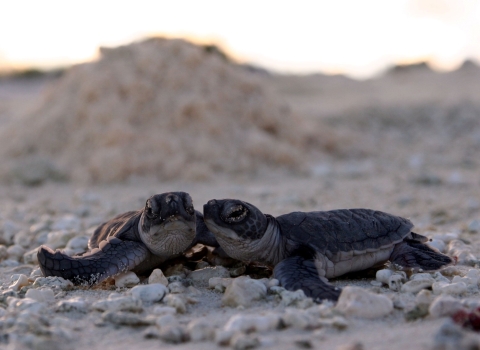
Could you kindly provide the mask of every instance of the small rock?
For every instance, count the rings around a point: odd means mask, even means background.
[[[186,276],[185,270],[183,265],[181,264],[177,264],[167,268],[164,272],[163,270],[165,276],[168,277],[178,275],[176,276],[181,276],[181,278],[185,278]]]
[[[389,269],[381,269],[376,272],[376,280],[383,283],[384,284],[388,285],[389,283],[389,279],[393,274],[395,272]]]
[[[22,287],[27,286],[30,284],[27,276],[23,274],[20,274],[17,279],[16,282],[8,287],[15,291],[19,291]]]
[[[431,291],[424,289],[423,289],[416,295],[415,299],[415,303],[418,305],[430,305],[432,301],[433,296]]]
[[[225,267],[221,266],[217,266],[213,267],[209,266],[199,270],[192,271],[188,276],[195,284],[202,284],[206,285],[208,280],[215,277],[222,278],[230,278],[230,272]]]
[[[285,313],[282,317],[284,323],[287,327],[291,327],[295,329],[303,329],[303,330],[316,328],[317,324],[314,318],[309,314],[302,310],[288,308]]]
[[[152,303],[161,301],[165,296],[169,292],[166,286],[157,282],[156,284],[140,285],[133,287],[130,292],[133,297],[141,300],[145,303]]]
[[[151,284],[161,284],[165,286],[168,286],[168,280],[163,273],[164,272],[160,269],[154,269],[148,279],[148,283]]]
[[[393,302],[388,297],[371,293],[359,287],[347,286],[343,290],[339,298],[336,309],[346,315],[355,316],[366,318],[378,318],[387,315],[393,311]]]
[[[218,290],[221,292],[224,292],[227,287],[232,283],[233,279],[231,278],[226,278],[212,277],[214,278],[210,278],[208,282],[209,288],[213,289]]]
[[[273,278],[269,280],[268,285],[267,287],[269,288],[279,286],[279,280],[274,278]]]
[[[38,247],[37,247],[30,250],[23,254],[23,259],[24,263],[29,264],[35,265],[38,264],[37,251],[38,253]]]
[[[314,304],[313,299],[311,298],[306,297],[304,292],[300,289],[296,291],[292,291],[284,290],[280,292],[281,300],[281,304],[285,306],[295,306],[299,308],[304,309],[310,307]]]
[[[34,280],[38,277],[42,277],[43,276],[43,272],[42,274],[41,270],[39,266],[38,268],[34,269],[30,274],[29,278]]]
[[[222,299],[222,305],[235,307],[240,306],[248,307],[255,301],[265,298],[267,293],[267,289],[263,283],[256,280],[252,279],[247,276],[240,276],[242,277],[235,278],[231,284],[227,287],[224,295]]]
[[[227,346],[229,345],[232,338],[235,333],[236,332],[231,331],[227,331],[223,329],[218,330],[218,328],[215,332],[215,337],[214,341],[217,345],[222,346]]]
[[[4,245],[0,245],[0,261],[4,260],[8,258],[8,251],[6,246]]]
[[[21,229],[21,227],[9,220],[5,220],[3,223],[3,230],[0,230],[2,234],[0,237],[0,241],[1,240],[3,244],[9,245],[12,243],[15,236]]]
[[[172,307],[176,309],[177,313],[181,313],[181,314],[185,313],[187,308],[184,299],[178,295],[174,294],[170,294],[165,297],[165,301],[167,305]]]
[[[460,282],[465,283],[466,286],[469,291],[474,292],[478,291],[478,278],[465,276],[466,277],[454,276],[452,280],[452,283],[456,283]]]
[[[55,300],[55,296],[53,290],[49,288],[43,288],[39,289],[28,289],[25,295],[26,298],[30,298],[37,301],[42,302],[51,302]]]
[[[212,341],[215,335],[215,331],[211,324],[207,320],[203,319],[196,319],[198,320],[193,320],[188,324],[187,328],[187,332],[191,341],[193,342],[208,341]]]
[[[317,320],[318,325],[322,327],[331,327],[335,328],[339,330],[343,330],[347,328],[349,324],[347,320],[343,317],[339,316],[334,316],[333,318],[325,319],[321,319]]]
[[[155,324],[160,328],[166,327],[170,325],[177,325],[179,324],[178,320],[174,315],[170,314],[166,314],[156,318]]]
[[[136,286],[140,281],[138,277],[135,273],[131,271],[126,271],[128,272],[121,273],[115,276],[114,277],[115,282],[115,286],[121,288],[126,288],[134,286]]]
[[[81,223],[81,219],[76,216],[72,214],[68,214],[58,219],[52,224],[51,229],[55,231],[69,231],[78,232],[80,231],[82,227]],[[64,243],[66,244],[68,241]]]
[[[240,333],[236,333],[238,334],[234,334],[230,341],[230,345],[236,350],[244,350],[257,348],[261,344],[257,336]]]
[[[128,312],[120,311],[107,311],[102,314],[102,320],[118,325],[135,326],[144,326],[153,324],[154,321],[144,317],[138,314]]]
[[[8,306],[8,310],[11,311],[28,311],[29,313],[38,314],[36,315],[44,314],[46,311],[46,306],[44,303],[28,298],[20,299],[16,299],[16,298],[9,301]]]
[[[54,250],[56,249],[65,247],[68,242],[74,237],[75,237],[76,233],[71,231],[61,230],[56,230],[58,231],[53,231],[48,233],[47,237],[47,241],[45,244],[49,247]]]
[[[415,294],[424,289],[430,288],[434,282],[433,278],[429,279],[431,280],[425,279],[421,279],[408,281],[408,282],[402,285],[401,290],[403,292],[407,292]]]
[[[468,231],[471,233],[480,233],[480,220],[474,220],[470,222],[468,226]]]
[[[464,282],[460,282],[452,283],[449,284],[445,282],[436,282],[432,284],[432,289],[435,295],[436,294],[443,294],[458,295],[463,294],[467,292],[467,286]]]
[[[464,337],[464,333],[459,325],[457,325],[449,318],[445,323],[443,323],[437,333],[433,336],[434,342],[433,349],[469,349],[473,349],[476,347],[464,347],[460,345]]]
[[[429,313],[433,318],[437,318],[447,316],[451,316],[460,310],[464,309],[462,303],[458,300],[450,296],[441,295],[434,300],[431,304],[429,308]]]
[[[88,242],[90,238],[89,236],[83,235],[81,236],[77,236],[72,238],[67,242],[66,246],[66,250],[68,250],[71,254],[71,256],[79,254],[84,252],[88,250]]]
[[[465,265],[474,266],[478,263],[478,259],[473,255],[471,251],[471,247],[467,246],[463,241],[459,240],[453,240],[448,243],[446,253],[447,255],[456,257],[457,261],[457,264],[461,265]]]
[[[33,287],[37,288],[42,286],[49,287],[53,289],[68,290],[72,288],[73,288],[73,284],[71,281],[63,279],[62,277],[50,276],[48,277],[40,277],[36,278],[33,284]]]
[[[168,343],[177,344],[187,341],[188,337],[186,333],[183,329],[183,328],[177,325],[178,326],[170,326],[162,327],[159,332],[159,338],[164,341]]]
[[[157,305],[155,306],[154,306],[152,310],[151,310],[153,314],[158,315],[165,315],[169,314],[170,315],[174,315],[176,314],[176,310],[174,307]]]
[[[437,239],[433,239],[425,244],[435,249],[442,253],[445,252],[446,246],[445,242],[441,240]]]
[[[140,299],[129,296],[117,296],[113,295],[115,296],[111,296],[107,299],[100,300],[92,304],[92,309],[102,311],[126,311],[139,312],[143,311],[142,302]]]
[[[13,245],[7,248],[8,259],[14,260],[16,261],[20,261],[23,257],[26,251],[25,250],[22,246],[18,245]]]
[[[398,274],[395,273],[388,278],[388,285],[390,290],[396,291],[400,291],[402,286],[403,282],[405,279],[402,275]]]
[[[175,294],[180,294],[185,293],[186,289],[183,284],[184,283],[178,282],[173,282],[168,285],[168,289],[170,293]]]
[[[277,329],[280,326],[281,320],[280,316],[275,314],[259,315],[252,315],[236,314],[229,319],[224,327],[224,331],[231,332],[232,334],[236,332],[265,332]]]
[[[86,302],[80,298],[76,297],[77,298],[68,299],[59,301],[56,306],[56,311],[59,312],[74,312],[87,313],[88,311],[88,307]]]

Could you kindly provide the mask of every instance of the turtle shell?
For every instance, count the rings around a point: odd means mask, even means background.
[[[316,252],[324,255],[331,256],[341,252],[353,252],[357,254],[365,252],[371,252],[391,246],[403,240],[411,231],[413,224],[407,219],[382,212],[368,209],[339,209],[341,210],[306,212],[294,212],[276,217],[276,219],[281,228],[283,235],[300,246],[308,246]]]
[[[89,249],[97,248],[100,242],[112,236],[123,240],[135,241],[142,242],[136,234],[139,220],[143,212],[143,209],[138,211],[131,211],[121,214],[110,220],[101,224],[94,232],[88,243]]]

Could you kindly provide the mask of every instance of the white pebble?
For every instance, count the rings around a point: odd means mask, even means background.
[[[450,296],[441,295],[434,300],[431,304],[429,308],[429,314],[434,318],[446,316],[450,316],[454,314],[458,311],[464,308],[460,301]]]
[[[431,291],[426,289],[423,289],[416,295],[415,299],[415,303],[418,305],[430,305],[433,297]]]
[[[100,300],[92,304],[92,309],[102,311],[127,311],[138,312],[143,310],[142,301],[134,298],[130,296],[122,296],[118,297],[112,296],[107,299]]]
[[[480,220],[474,220],[470,222],[468,226],[468,231],[472,233],[480,233]]]
[[[82,299],[78,297],[70,299],[68,299],[59,301],[56,306],[56,311],[59,312],[69,312],[73,311],[76,312],[87,313],[88,311],[88,307],[86,302]]]
[[[436,282],[432,284],[432,289],[435,295],[436,294],[444,294],[457,295],[465,293],[467,290],[467,285],[463,282],[450,283],[442,282]]]
[[[7,248],[8,259],[14,260],[16,261],[20,261],[23,257],[26,251],[22,246],[18,245],[15,244]]]
[[[445,252],[446,245],[444,241],[439,239],[433,239],[425,244],[435,249],[442,253]]]
[[[0,261],[4,260],[8,258],[8,251],[6,246],[4,245],[0,245]]]
[[[453,240],[449,242],[446,250],[446,254],[450,256],[455,256],[457,259],[457,264],[462,265],[471,265],[471,266],[475,265],[478,261],[471,251],[471,246],[467,246],[463,241],[459,240]]]
[[[54,250],[58,248],[64,248],[71,238],[75,237],[75,233],[70,231],[62,230],[58,231],[53,231],[48,233],[47,238],[47,242],[44,244]]]
[[[44,314],[46,311],[46,307],[44,303],[28,298],[23,298],[25,299],[21,299],[11,300],[11,301],[8,305],[8,310],[23,311],[27,311],[34,314]]]
[[[459,235],[458,233],[453,233],[453,232],[451,233],[441,234],[437,234],[433,237],[436,239],[442,240],[443,241],[447,244],[452,241],[458,239]]]
[[[54,230],[64,230],[68,231],[79,232],[81,229],[81,219],[76,216],[72,214],[68,214],[58,219],[52,224],[51,229]]]
[[[62,277],[50,276],[48,277],[40,277],[36,278],[33,284],[33,287],[37,288],[38,287],[43,287],[41,286],[49,287],[55,289],[67,290],[73,288],[73,284],[71,281],[63,279]]]
[[[281,304],[285,306],[295,306],[299,308],[304,309],[310,307],[314,304],[313,299],[311,298],[306,297],[304,291],[299,289],[300,290],[292,291],[284,290],[280,292],[281,300]]]
[[[229,319],[224,327],[224,331],[231,332],[265,332],[276,329],[279,327],[281,320],[280,316],[275,314],[259,315],[252,315],[236,314]]]
[[[316,325],[315,318],[313,318],[311,314],[308,313],[303,310],[288,308],[285,313],[282,317],[284,323],[287,327],[291,327],[295,329],[313,329]]]
[[[38,277],[42,277],[43,276],[43,272],[42,274],[40,267],[38,267],[34,269],[33,268],[32,272],[31,272],[29,277],[34,280]]]
[[[83,236],[77,236],[72,238],[67,242],[66,246],[66,250],[68,250],[72,253],[69,255],[76,255],[84,252],[88,250],[88,242],[90,237],[85,235],[81,235]]]
[[[400,291],[404,280],[404,278],[402,275],[398,274],[394,274],[389,277],[388,282],[389,289],[393,291]]]
[[[401,290],[403,292],[411,293],[415,294],[424,289],[430,288],[434,282],[433,278],[429,279],[418,279],[409,281],[402,285]]]
[[[184,300],[185,299],[180,296],[175,294],[170,294],[165,297],[165,301],[167,305],[172,307],[176,309],[177,313],[181,313],[181,314],[185,313],[187,309],[186,304]]]
[[[423,280],[434,281],[434,279],[431,274],[427,273],[415,273],[417,274],[413,274],[410,279],[413,280]]]
[[[234,278],[227,278],[213,277],[208,280],[208,284],[209,288],[214,289],[221,290],[222,292],[232,283],[233,279]]]
[[[173,307],[167,306],[155,305],[152,310],[151,310],[153,314],[158,315],[164,315],[169,314],[173,315],[176,314],[176,309]]]
[[[168,289],[170,293],[175,294],[180,294],[185,293],[186,289],[183,284],[182,282],[173,282],[168,285]]]
[[[393,274],[395,272],[389,269],[381,269],[376,272],[376,280],[384,284],[388,285],[389,283],[389,279]]]
[[[267,293],[267,288],[263,283],[256,280],[252,279],[247,276],[240,276],[242,277],[235,278],[231,284],[227,287],[224,295],[222,299],[222,304],[226,306],[234,306],[232,307],[242,306],[246,307],[251,305],[255,301],[263,299]]]
[[[27,264],[31,264],[34,265],[38,264],[37,251],[38,253],[38,247],[37,247],[28,251],[23,254],[23,262]]]
[[[145,303],[152,303],[161,301],[165,296],[168,292],[167,288],[164,284],[156,283],[158,284],[139,285],[132,288],[130,292],[133,297],[141,300]]]
[[[116,287],[123,288],[129,287],[136,286],[140,281],[138,277],[135,273],[131,271],[126,271],[128,272],[121,273],[115,276],[114,275],[115,285]]]
[[[172,314],[165,314],[163,315],[162,315],[156,319],[155,324],[160,328],[166,327],[170,325],[174,325],[175,326],[179,324],[178,321],[178,319]]]
[[[213,340],[215,333],[214,329],[211,324],[207,320],[203,319],[197,319],[190,322],[187,327],[187,331],[192,342],[208,341]]]
[[[33,289],[28,289],[25,295],[25,297],[41,302],[50,302],[55,300],[55,296],[53,290],[49,288],[35,289],[31,288]]]
[[[148,279],[148,283],[151,284],[158,284],[158,283],[163,285],[168,286],[168,280],[164,275],[162,270],[160,269],[154,269]]]
[[[343,290],[337,303],[336,309],[346,315],[355,316],[372,319],[381,317],[393,312],[393,302],[387,297],[383,295],[374,294],[359,287],[347,286]]]
[[[465,276],[466,277],[454,276],[452,280],[452,283],[462,282],[465,283],[469,291],[474,292],[478,291],[478,278]]]
[[[2,235],[3,240],[5,241],[7,245],[11,244],[13,241],[14,236],[21,230],[21,227],[9,220],[7,220],[3,222],[3,230],[0,230],[0,232]]]
[[[230,273],[226,268],[222,266],[217,266],[213,267],[209,266],[199,270],[192,271],[188,276],[195,284],[206,284],[206,282],[215,277],[220,278],[230,278]]]
[[[279,280],[274,278],[273,278],[269,280],[268,284],[268,288],[275,287],[275,286],[279,286]]]
[[[20,274],[15,282],[11,285],[8,287],[15,291],[19,291],[22,287],[27,286],[30,284],[27,276],[23,274]]]
[[[230,344],[234,350],[245,350],[257,348],[260,344],[259,338],[253,335],[241,333],[237,333],[235,334],[234,334],[230,341]]]

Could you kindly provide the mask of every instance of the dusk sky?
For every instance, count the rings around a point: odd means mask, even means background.
[[[99,46],[116,46],[151,36],[183,37],[196,42],[215,43],[241,62],[247,62],[282,72],[309,73],[313,72],[342,73],[358,77],[367,77],[393,64],[427,61],[436,69],[454,69],[469,57],[480,61],[480,0],[417,0],[263,1],[217,1],[213,0],[195,1],[115,1],[111,0],[95,1],[4,1],[0,3],[0,69],[34,67],[49,68],[96,59]]]

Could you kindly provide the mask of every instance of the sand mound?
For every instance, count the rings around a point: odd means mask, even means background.
[[[3,160],[41,157],[55,163],[73,180],[100,182],[124,180],[132,175],[156,175],[161,179],[206,179],[215,173],[252,173],[265,166],[295,169],[305,162],[305,150],[316,143],[311,130],[265,87],[262,75],[230,61],[216,51],[180,40],[171,40],[156,38],[113,49],[102,49],[99,61],[70,68],[42,100],[34,112],[24,116],[3,135]]]

